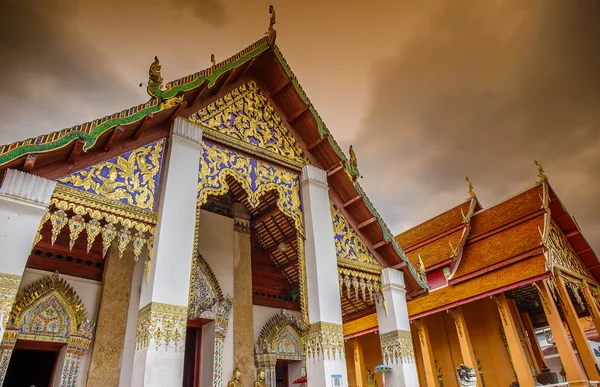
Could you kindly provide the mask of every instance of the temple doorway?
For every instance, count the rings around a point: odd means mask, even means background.
[[[4,386],[19,387],[47,387],[52,385],[59,353],[59,348],[40,348],[34,349],[30,347],[21,345],[19,341],[12,353],[4,382]]]
[[[286,361],[279,360],[277,361],[276,370],[276,387],[289,387],[288,365]]]

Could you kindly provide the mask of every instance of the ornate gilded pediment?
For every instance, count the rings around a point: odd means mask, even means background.
[[[333,202],[334,201],[330,201],[333,224],[336,252],[338,259],[354,261],[355,262],[382,268],[374,256],[371,252],[370,252],[362,239],[350,225],[345,217]]]
[[[250,153],[259,153],[270,158],[299,167],[308,163],[301,148],[293,135],[288,130],[277,112],[259,88],[255,81],[249,81],[191,116],[189,120],[206,127],[203,135],[207,138],[222,142],[234,147],[250,151]]]
[[[160,140],[147,145],[66,176],[57,180],[59,183],[108,198],[149,210],[154,208],[164,147],[164,140]]]

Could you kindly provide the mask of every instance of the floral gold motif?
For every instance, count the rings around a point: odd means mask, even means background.
[[[384,364],[414,363],[414,352],[411,335],[410,331],[400,330],[384,333],[380,335],[381,348]]]
[[[208,127],[209,131],[220,134],[220,138],[226,141],[231,139],[238,146],[243,146],[280,160],[290,160],[298,167],[309,163],[293,135],[288,131],[279,115],[263,94],[255,81],[251,81],[234,90],[222,98],[214,102],[193,115],[190,119],[191,121]]]
[[[145,350],[151,347],[157,350],[162,348],[166,351],[170,350],[181,351],[184,349],[187,318],[187,306],[174,305],[154,302],[151,302],[139,310],[136,334],[136,351]]]
[[[318,322],[311,325],[308,329],[305,340],[306,346],[306,351],[309,358],[316,358],[341,359],[343,360],[345,356],[344,351],[344,346],[343,329],[342,325],[328,322]]]
[[[160,169],[165,140],[161,140],[139,148],[59,179],[58,182],[71,187],[145,209],[152,210],[154,206],[157,188],[160,175]]]
[[[593,284],[595,281],[587,269],[583,264],[558,226],[553,222],[551,222],[547,238],[544,243],[548,250],[550,259],[548,263],[552,270],[556,265],[560,270],[565,270],[590,280]]]
[[[198,186],[198,206],[206,203],[209,195],[219,196],[229,191],[229,187],[227,183],[227,177],[232,177],[237,181],[248,195],[248,202],[254,209],[258,206],[261,198],[267,191],[274,190],[278,192],[279,196],[277,203],[279,209],[293,220],[297,231],[303,234],[303,218],[301,210],[299,180],[297,174],[217,145],[204,141],[202,145]]]

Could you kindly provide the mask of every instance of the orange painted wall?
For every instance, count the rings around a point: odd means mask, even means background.
[[[500,332],[500,318],[495,303],[489,299],[484,299],[463,306],[468,330],[475,353],[482,366],[486,387],[505,387],[516,381],[505,345]],[[444,387],[458,387],[455,371],[462,361],[454,319],[447,312],[441,312],[421,319],[428,325],[435,360],[442,371]],[[413,342],[415,346],[415,355],[419,358],[417,362],[420,386],[426,386],[421,352],[418,337],[413,332]]]
[[[381,349],[379,335],[375,333],[370,333],[356,338],[358,344],[362,346],[365,367],[373,371],[376,366],[382,363]],[[353,347],[348,342],[345,344],[346,358],[346,365],[348,376],[349,387],[363,387],[366,385],[366,371],[363,369],[363,375],[365,375],[361,383],[357,386],[356,377]],[[381,374],[375,373],[375,379],[380,387],[382,384]]]
[[[516,380],[507,350],[502,338],[500,329],[501,323],[499,313],[496,305],[494,301],[490,299],[484,299],[465,305],[464,308],[466,322],[475,354],[481,364],[486,387],[504,386],[508,386]]]
[[[424,366],[420,342],[419,341],[419,337],[417,331],[411,323],[411,334],[417,368],[419,385],[422,386],[426,386],[426,380],[424,370]]]

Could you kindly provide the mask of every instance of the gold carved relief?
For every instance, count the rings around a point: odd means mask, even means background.
[[[279,115],[264,95],[254,80],[250,81],[199,111],[189,118],[191,121],[206,127],[204,134],[216,140],[238,148],[247,149],[252,153],[260,153],[267,157],[278,161],[290,163],[298,169],[309,163],[294,137],[285,126]]]
[[[153,302],[151,302],[139,310],[136,332],[136,351],[140,350],[144,350],[152,346],[155,350],[163,349],[166,351],[171,350],[180,351],[184,350],[187,318],[187,306],[182,306]]]
[[[411,335],[410,331],[398,330],[386,333],[380,335],[381,348],[384,364],[391,364],[410,363],[414,362],[414,352]]]
[[[557,266],[561,269],[567,270],[580,276],[589,279],[595,283],[595,281],[589,272],[575,252],[570,244],[563,234],[559,227],[553,222],[551,222],[548,235],[546,239],[545,244],[548,250],[550,260],[549,265],[552,267]]]
[[[344,346],[343,329],[342,325],[328,322],[318,322],[310,325],[305,339],[306,351],[309,358],[313,358],[344,359]]]

